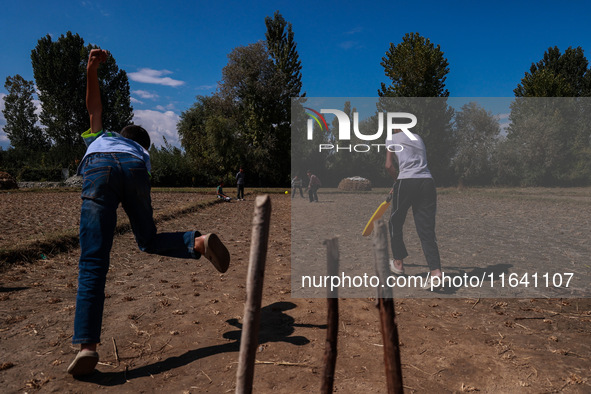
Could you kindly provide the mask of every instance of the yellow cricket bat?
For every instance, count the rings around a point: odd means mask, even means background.
[[[386,201],[382,202],[370,219],[362,232],[362,236],[369,236],[373,230],[374,226],[374,222],[380,218],[381,218],[384,213],[390,205],[391,197],[392,199],[392,194],[389,194]]]

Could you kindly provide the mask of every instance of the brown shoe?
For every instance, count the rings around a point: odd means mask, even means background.
[[[99,360],[99,356],[97,352],[85,349],[80,351],[76,356],[72,363],[69,366],[67,370],[68,373],[74,376],[78,376],[87,375],[93,372]]]
[[[222,273],[226,272],[229,266],[230,260],[230,255],[227,249],[216,234],[211,233],[206,235],[204,242],[205,250],[204,256],[211,262],[218,271]]]

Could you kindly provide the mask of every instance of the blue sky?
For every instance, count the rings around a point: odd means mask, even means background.
[[[364,4],[359,1],[258,1],[254,2],[170,1],[143,0],[139,1],[34,1],[4,2],[0,14],[0,86],[0,110],[6,91],[3,86],[6,77],[18,74],[29,80],[34,79],[29,56],[39,39],[49,33],[54,39],[69,31],[79,34],[85,41],[111,51],[119,67],[128,72],[136,122],[150,130],[153,141],[160,144],[163,136],[179,147],[176,125],[179,115],[193,104],[197,95],[207,95],[214,92],[231,49],[264,39],[265,29],[264,18],[277,10],[292,24],[303,69],[303,90],[311,97],[376,97],[381,82],[388,83],[380,63],[391,43],[398,44],[406,32],[418,32],[440,46],[451,66],[445,85],[453,97],[509,97],[531,64],[538,61],[549,46],[558,46],[562,52],[570,46],[584,48],[587,58],[591,60],[591,28],[588,22],[591,4],[584,1],[557,2],[553,1],[377,1]],[[10,142],[0,130],[0,146],[6,149]],[[0,113],[0,129],[6,121]]]

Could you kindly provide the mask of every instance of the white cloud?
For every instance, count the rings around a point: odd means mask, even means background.
[[[133,97],[130,97],[130,99],[131,103],[136,104],[144,104],[143,102]]]
[[[361,27],[356,27],[351,30],[345,33],[345,35],[353,35],[359,33],[363,31],[363,28]]]
[[[0,131],[0,147],[4,150],[8,150],[8,149],[10,146],[10,141],[7,136],[7,135]]]
[[[37,99],[34,99],[32,100],[35,107],[35,111],[34,111],[37,116],[40,116],[42,111],[41,101]],[[39,124],[38,122],[37,124]]]
[[[99,13],[103,16],[105,17],[109,17],[110,16],[109,12],[106,11],[102,8],[100,3],[97,3],[89,1],[81,1],[82,6],[87,8],[93,12],[91,13]]]
[[[201,85],[196,88],[196,90],[213,90],[217,88],[217,85]]]
[[[158,106],[157,104],[156,109],[163,112],[168,111],[176,109],[175,108],[174,104],[171,103],[165,106],[159,105]]]
[[[180,142],[176,126],[179,120],[179,115],[171,111],[137,110],[134,113],[134,123],[140,125],[148,131],[152,142],[158,147],[163,145],[163,135],[167,141],[174,146],[180,147]]]
[[[509,119],[510,115],[510,113],[504,113],[500,114],[496,115],[497,120],[499,123],[500,133],[502,136],[506,136],[507,134],[508,129],[511,123]]]
[[[136,90],[132,91],[132,93],[144,99],[156,99],[160,97],[157,94],[153,93],[143,90]]]
[[[168,77],[164,77],[164,75],[172,74],[172,72],[167,70],[155,70],[147,68],[143,68],[136,72],[128,73],[129,78],[134,81],[139,82],[145,83],[156,84],[167,86],[175,87],[183,85],[185,83],[184,81],[176,80]]]
[[[359,47],[359,41],[344,41],[339,44],[339,47],[346,50],[356,47]]]

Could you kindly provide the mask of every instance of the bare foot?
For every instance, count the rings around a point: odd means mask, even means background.
[[[81,351],[84,350],[96,351],[97,347],[97,344],[95,343],[93,344],[82,344],[80,345],[80,349]]]
[[[205,253],[205,235],[201,235],[203,236],[196,237],[195,240],[194,250],[202,255]]]

